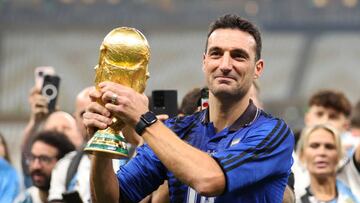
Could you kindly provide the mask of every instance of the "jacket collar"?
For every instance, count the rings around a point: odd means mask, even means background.
[[[260,108],[259,110],[254,104],[252,100],[250,99],[248,107],[246,109],[242,115],[229,127],[229,131],[236,131],[242,128],[243,127],[250,125],[255,121],[258,116],[260,112]],[[204,124],[206,124],[210,122],[209,113],[209,108],[207,108],[204,113],[203,115],[202,122]]]

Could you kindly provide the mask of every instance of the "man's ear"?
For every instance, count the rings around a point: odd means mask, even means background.
[[[261,59],[260,59],[256,62],[255,66],[254,77],[254,79],[258,79],[262,74],[264,67],[264,61]]]

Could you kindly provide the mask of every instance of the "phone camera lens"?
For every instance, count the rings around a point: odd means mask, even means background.
[[[53,95],[53,90],[51,89],[47,89],[46,91],[46,95]]]
[[[38,74],[39,76],[43,76],[43,72],[41,71],[39,71]]]

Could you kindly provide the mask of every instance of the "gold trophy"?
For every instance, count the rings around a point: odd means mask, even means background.
[[[145,89],[147,79],[149,78],[148,65],[150,54],[150,50],[149,45],[144,35],[136,29],[127,27],[120,27],[112,30],[104,39],[102,45],[101,43],[99,62],[95,69],[96,72],[95,81],[96,88],[99,89],[98,85],[102,82],[109,81],[130,87],[139,93],[143,93]],[[126,140],[121,134],[121,130],[124,126],[123,122],[113,116],[113,124],[103,130],[98,130],[90,140],[84,150],[89,153],[94,153],[103,155],[110,158],[121,158],[128,157],[128,152]],[[105,104],[101,101],[96,101],[102,105]]]

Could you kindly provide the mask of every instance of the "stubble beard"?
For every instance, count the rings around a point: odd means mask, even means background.
[[[239,101],[244,98],[247,93],[249,89],[250,88],[243,87],[245,88],[239,87],[227,87],[229,88],[223,87],[219,87],[209,86],[209,89],[214,96],[222,101],[226,102],[227,103],[235,103]]]

